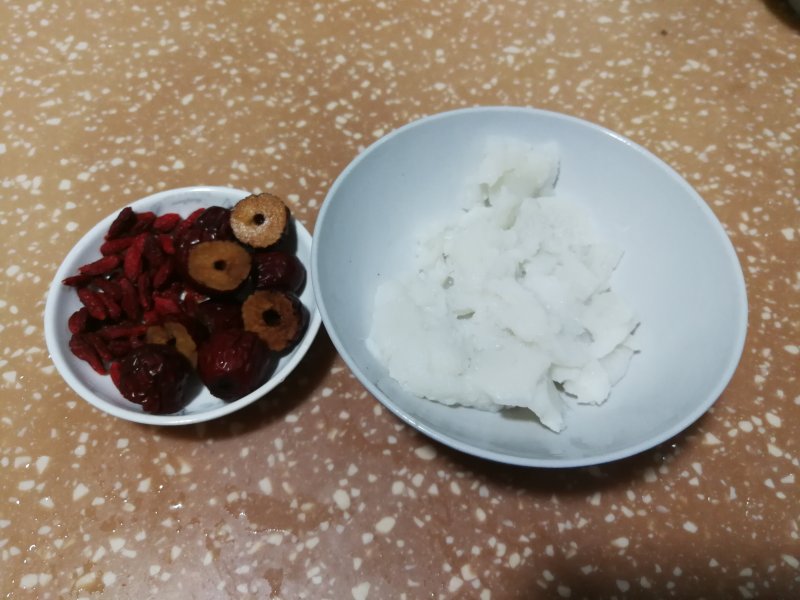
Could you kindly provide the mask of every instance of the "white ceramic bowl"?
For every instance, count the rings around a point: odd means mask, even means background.
[[[215,397],[203,386],[186,407],[176,414],[156,415],[144,412],[140,406],[124,399],[108,377],[96,374],[87,363],[76,358],[71,352],[68,345],[71,336],[67,326],[68,317],[81,306],[74,289],[63,285],[61,280],[76,273],[79,267],[100,257],[99,248],[110,225],[120,211],[115,211],[92,228],[70,251],[58,270],[49,290],[45,311],[45,333],[48,350],[58,371],[74,391],[97,408],[115,416],[135,422],[159,425],[182,425],[207,421],[237,411],[264,396],[288,376],[307,352],[320,326],[320,316],[316,306],[310,276],[299,298],[309,311],[309,323],[305,335],[292,352],[282,357],[274,373],[266,383],[251,393],[233,402],[227,402]],[[222,187],[198,186],[160,192],[137,201],[130,205],[137,212],[150,210],[158,214],[173,212],[186,216],[198,208],[216,205],[230,207],[250,193],[246,191]],[[309,271],[311,236],[302,224],[293,218],[297,239],[297,256]]]
[[[418,430],[447,445],[478,456],[514,464],[549,467],[591,465],[634,455],[670,438],[699,418],[721,394],[739,362],[746,334],[747,304],[743,275],[736,254],[720,223],[699,195],[674,170],[640,146],[611,131],[579,119],[555,113],[524,108],[484,107],[438,114],[404,126],[370,146],[345,169],[329,191],[316,222],[311,271],[318,305],[333,343],[362,384],[391,411]],[[642,321],[637,336],[644,350],[634,358],[626,375],[603,406],[577,406],[566,414],[566,430],[556,435],[532,419],[518,418],[518,411],[495,413],[446,406],[413,396],[388,377],[387,371],[366,348],[376,287],[384,279],[409,268],[420,224],[457,213],[466,176],[479,164],[485,141],[491,135],[511,136],[535,143],[554,141],[560,146],[561,168],[557,189],[584,203],[604,238],[618,242],[626,252],[611,284],[637,312]]]

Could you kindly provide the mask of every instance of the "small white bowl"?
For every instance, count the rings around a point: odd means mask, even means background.
[[[747,303],[743,274],[731,243],[707,204],[675,171],[646,150],[616,133],[579,119],[555,113],[525,108],[485,107],[438,114],[404,126],[370,146],[345,169],[329,191],[316,223],[311,272],[321,316],[336,348],[363,385],[390,410],[416,429],[443,443],[473,455],[518,465],[564,467],[596,464],[630,456],[671,438],[700,417],[721,394],[734,372],[742,352],[747,328]],[[626,375],[603,406],[576,406],[566,414],[566,430],[557,435],[515,411],[492,413],[468,408],[447,406],[411,395],[388,377],[387,371],[364,344],[369,334],[376,288],[381,281],[409,268],[420,224],[439,221],[458,212],[467,175],[478,166],[487,136],[511,136],[534,143],[555,141],[560,148],[561,167],[557,190],[585,204],[603,238],[616,241],[626,252],[612,280],[613,286],[637,312],[642,322],[637,336],[644,350],[634,358]]]
[[[79,267],[100,257],[99,248],[110,225],[120,211],[116,211],[92,228],[70,251],[58,270],[50,287],[45,310],[45,336],[49,352],[58,371],[74,391],[97,408],[117,417],[140,423],[159,425],[182,425],[208,421],[239,410],[264,396],[284,380],[294,369],[309,349],[320,326],[320,317],[313,294],[311,277],[309,276],[300,298],[309,313],[309,321],[306,333],[292,352],[282,357],[274,373],[266,383],[251,393],[233,402],[226,402],[214,396],[203,385],[186,407],[177,413],[166,415],[148,414],[140,406],[123,398],[108,376],[100,376],[85,362],[75,357],[69,349],[70,333],[67,326],[68,317],[81,306],[74,289],[61,283],[63,279],[76,273]],[[197,186],[160,192],[139,200],[130,205],[137,212],[152,211],[158,214],[176,212],[185,217],[198,208],[215,205],[230,207],[251,193],[227,187]],[[311,235],[299,221],[292,219],[297,237],[297,256],[309,272]]]

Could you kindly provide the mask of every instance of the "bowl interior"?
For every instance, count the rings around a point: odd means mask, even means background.
[[[699,195],[674,171],[643,148],[608,130],[572,117],[530,109],[489,107],[456,111],[427,118],[393,132],[356,158],[333,185],[317,219],[311,269],[321,314],[334,343],[360,381],[393,412],[433,438],[476,455],[512,463],[543,466],[572,466],[598,463],[634,454],[673,436],[698,418],[719,396],[735,370],[745,339],[747,306],[743,276],[735,252],[720,223]],[[523,411],[488,413],[472,409],[448,407],[415,397],[397,386],[367,348],[375,291],[381,280],[409,267],[418,241],[427,228],[459,210],[466,179],[479,163],[488,136],[510,136],[534,143],[557,142],[562,162],[557,190],[587,207],[603,237],[617,242],[626,252],[611,282],[639,314],[642,323],[637,334],[643,351],[634,357],[626,377],[614,388],[609,400],[601,407],[575,406],[567,413],[567,429],[559,434],[552,433]]]
[[[209,420],[238,410],[263,396],[284,380],[304,356],[313,341],[321,321],[316,305],[310,276],[299,298],[311,315],[305,336],[291,353],[282,357],[273,375],[265,384],[246,396],[233,402],[226,402],[211,395],[205,387],[199,386],[193,399],[182,411],[169,415],[154,415],[143,412],[141,407],[124,399],[108,377],[97,375],[85,362],[74,357],[69,348],[70,334],[67,327],[67,318],[81,306],[74,290],[60,283],[64,278],[77,272],[78,267],[98,258],[100,244],[111,223],[117,215],[117,211],[100,222],[81,239],[68,254],[56,274],[48,294],[45,312],[45,332],[48,348],[55,366],[73,390],[96,407],[115,416],[142,423],[166,425],[181,425]],[[131,204],[136,212],[151,210],[157,214],[176,212],[185,217],[198,208],[214,205],[230,207],[250,193],[242,190],[220,187],[199,186],[160,192]],[[297,256],[310,271],[311,236],[302,224],[292,218],[297,240]]]

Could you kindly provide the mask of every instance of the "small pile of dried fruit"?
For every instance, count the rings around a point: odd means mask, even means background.
[[[89,363],[98,374],[109,375],[123,396],[151,413],[168,414],[180,410],[190,401],[186,391],[195,372],[212,394],[228,402],[241,398],[262,385],[274,370],[280,355],[290,351],[302,337],[308,322],[308,313],[297,296],[305,281],[305,269],[291,248],[290,211],[280,198],[267,193],[245,197],[231,209],[218,206],[199,209],[185,218],[173,213],[136,212],[126,206],[112,223],[100,248],[102,258],[80,267],[77,273],[62,282],[75,288],[83,306],[69,317],[70,349],[75,356]]]

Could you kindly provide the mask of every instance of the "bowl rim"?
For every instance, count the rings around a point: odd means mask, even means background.
[[[246,396],[213,409],[195,413],[159,415],[119,407],[100,398],[77,377],[73,374],[59,345],[57,330],[66,323],[61,321],[60,308],[56,301],[57,291],[63,292],[62,280],[73,273],[67,272],[66,264],[74,262],[74,256],[85,249],[94,238],[105,231],[121,209],[119,208],[112,213],[101,219],[76,241],[59,265],[48,288],[44,316],[44,327],[45,339],[49,355],[58,372],[73,391],[96,408],[115,417],[142,424],[169,426],[190,425],[215,419],[237,411],[262,398],[284,381],[305,356],[316,336],[321,324],[321,317],[313,290],[312,277],[307,277],[306,286],[312,286],[310,297],[313,301],[313,306],[309,308],[309,318],[307,330],[287,363],[272,375],[268,381]],[[164,190],[145,196],[125,205],[137,211],[137,207],[148,206],[176,195],[203,193],[249,196],[252,192],[241,189],[223,186],[196,185]],[[295,228],[310,246],[314,244],[311,234],[300,221],[294,218]]]
[[[596,123],[564,113],[530,107],[491,105],[461,108],[428,115],[407,123],[393,130],[374,142],[356,156],[339,175],[330,188],[322,204],[316,220],[311,252],[311,273],[316,302],[323,322],[335,348],[356,377],[378,401],[404,422],[431,438],[445,445],[468,454],[497,462],[527,467],[564,468],[592,466],[627,458],[653,448],[683,431],[700,418],[716,402],[731,380],[742,357],[748,329],[748,302],[744,274],[736,251],[722,224],[702,197],[676,170],[653,153],[625,136]],[[420,422],[390,398],[366,376],[345,347],[328,310],[319,278],[319,230],[340,188],[352,172],[375,150],[408,131],[437,121],[470,114],[495,112],[540,117],[569,123],[593,130],[627,146],[653,163],[675,181],[698,207],[719,240],[734,276],[735,296],[739,317],[733,325],[736,329],[735,340],[724,369],[710,394],[674,424],[657,435],[625,448],[587,457],[565,458],[526,457],[489,450],[469,444]]]

